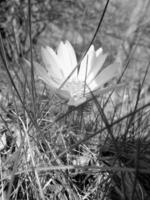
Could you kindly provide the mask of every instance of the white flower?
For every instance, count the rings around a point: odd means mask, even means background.
[[[94,91],[102,87],[103,85],[114,77],[115,77],[118,70],[118,64],[114,63],[103,69],[102,68],[105,61],[108,55],[102,52],[102,48],[99,48],[96,52],[95,50],[93,44],[81,62],[80,67],[79,74],[77,71],[77,60],[75,52],[71,44],[67,40],[64,44],[62,41],[59,45],[56,53],[52,48],[48,47],[42,47],[41,51],[42,59],[45,67],[43,67],[37,63],[34,63],[36,72],[39,78],[43,80],[46,84],[58,94],[64,98],[68,100],[69,105],[77,106],[81,104],[86,101],[87,97],[90,93],[90,91]],[[68,77],[73,70],[75,71],[69,78]],[[63,86],[62,83],[68,78],[68,79]]]

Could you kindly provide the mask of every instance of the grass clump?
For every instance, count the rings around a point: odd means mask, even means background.
[[[34,18],[41,17],[41,15],[46,18],[47,11],[45,15],[38,11],[34,17],[33,9],[40,10],[39,4],[45,5],[54,6],[56,11],[60,9],[61,5],[58,1],[41,3],[36,1],[24,3],[25,7],[21,7],[27,14],[28,18],[23,20],[23,29],[25,21],[28,27],[27,36],[29,44],[29,50],[21,49],[22,44],[18,36],[17,27],[14,22],[17,17],[9,21],[12,27],[16,28],[11,37],[13,42],[9,41],[1,32],[0,39],[1,70],[0,117],[0,132],[1,136],[0,145],[0,160],[1,188],[0,192],[2,200],[9,199],[59,199],[70,200],[75,199],[125,200],[144,200],[149,199],[150,195],[149,189],[150,187],[149,166],[150,152],[149,148],[150,144],[149,133],[149,107],[150,105],[148,95],[149,60],[145,57],[144,62],[145,69],[139,69],[140,60],[136,60],[143,47],[140,43],[145,32],[145,28],[146,18],[145,13],[148,6],[148,0],[143,3],[139,0],[128,21],[128,27],[120,44],[117,48],[104,64],[104,68],[114,60],[116,62],[120,64],[120,75],[104,85],[102,89],[97,93],[90,91],[90,98],[80,104],[73,106],[68,105],[66,100],[57,95],[54,90],[37,78],[35,71],[34,60],[42,64],[38,50],[38,37],[42,35],[33,35],[34,23]],[[105,5],[101,4],[103,8],[97,27],[92,35],[87,46],[85,53],[81,53],[81,49],[77,52],[77,56],[81,58],[81,63],[92,43],[98,45],[99,33],[106,33],[107,24],[103,23],[108,19],[109,8],[114,9],[115,5],[122,5],[116,1],[112,5],[108,0]],[[70,13],[77,9],[80,10],[85,5],[84,1],[74,3],[71,1],[65,1],[62,8],[67,11],[63,19],[68,19],[69,10],[67,6],[71,3]],[[10,43],[14,48],[14,52],[11,57],[6,44]],[[53,19],[55,25],[55,19],[62,20],[61,15],[56,12]],[[6,28],[2,22],[3,31],[8,35]],[[26,59],[31,60],[31,67],[28,66]],[[40,33],[45,34],[45,29],[40,29]],[[88,9],[84,12],[90,12],[90,16],[93,11]],[[21,6],[14,3],[14,8]],[[82,19],[86,25],[86,17]],[[90,24],[87,28],[91,28],[94,24]],[[85,29],[87,35],[87,30],[84,26],[83,34]],[[78,71],[81,66],[78,63]],[[97,1],[94,5],[99,5]],[[129,6],[128,0],[126,5]],[[80,45],[75,48],[79,49]]]

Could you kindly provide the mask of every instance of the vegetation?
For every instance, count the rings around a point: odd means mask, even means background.
[[[25,0],[21,1],[15,0],[2,0],[0,4],[0,187],[1,200],[27,200],[45,200],[49,199],[68,200],[146,200],[150,198],[150,145],[149,130],[150,113],[149,56],[149,13],[150,6],[148,0],[123,0],[102,1],[78,0],[66,0],[62,1],[56,0],[46,1],[36,0]],[[37,77],[35,62],[45,65],[41,59],[41,46],[49,46],[56,49],[61,41],[69,40],[75,48],[79,64],[93,43],[96,49],[101,47],[108,55],[103,67],[115,62],[119,63],[120,67],[118,75],[112,80],[104,84],[97,93],[90,91],[90,98],[76,106],[68,105],[67,100],[62,98],[47,85]],[[31,63],[29,68],[28,59]]]

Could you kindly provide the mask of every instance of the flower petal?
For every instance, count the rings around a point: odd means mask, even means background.
[[[40,79],[44,81],[42,82],[44,82],[52,89],[57,89],[59,86],[59,84],[54,81],[53,80],[49,75],[46,70],[46,69],[36,62],[34,62],[35,70],[35,72]]]
[[[69,52],[70,50],[71,43],[69,47],[68,43],[70,42],[67,42],[67,44],[65,44],[62,42],[61,42],[58,48],[57,52],[61,65],[62,70],[65,77],[66,79],[70,73],[71,73],[75,66],[72,64],[77,64],[72,62],[75,62],[75,58],[77,57],[74,57],[74,61],[71,60],[72,58],[75,54],[73,56],[73,54]],[[71,76],[70,81],[72,78]],[[72,49],[74,52],[73,48]],[[71,56],[69,55],[71,54]]]
[[[64,99],[69,100],[71,98],[70,93],[66,90],[56,90],[57,95]]]
[[[74,49],[68,40],[67,42],[66,40],[65,44],[68,50],[70,58],[71,65],[75,67],[77,64],[77,60],[76,55]]]
[[[101,48],[100,48],[96,50],[96,57],[97,57],[101,54],[103,53],[103,49]]]
[[[56,58],[56,56],[54,56],[55,52],[53,52],[52,48],[50,51],[50,48],[44,49],[46,48],[42,48],[41,51],[42,56],[43,60],[43,61],[48,72],[49,76],[53,77],[53,79],[60,80],[62,81],[63,77],[64,78],[61,70],[59,66],[59,64]]]
[[[91,69],[92,65],[93,62],[95,57],[96,57],[94,47],[92,44],[89,50],[85,56],[84,57],[81,63],[80,70],[78,76],[79,80],[81,81],[85,81],[86,74],[87,72],[87,76],[88,75]]]
[[[101,95],[102,96],[107,93],[107,95],[110,91],[113,92],[111,91],[116,91],[121,89],[127,85],[127,83],[122,83],[120,84],[114,84],[109,86],[105,88],[99,88],[95,90],[92,91],[93,95],[97,97],[97,96]],[[90,90],[86,95],[86,98],[89,99],[92,97]]]
[[[37,62],[33,62],[35,69],[35,73],[39,79],[40,79],[48,85],[50,89],[54,92],[59,96],[64,99],[65,99],[69,100],[71,97],[71,96],[69,92],[70,91],[64,90],[61,89],[61,90],[58,89],[59,85],[54,81],[53,80],[49,75],[47,72],[47,70],[38,63]],[[31,63],[28,60],[24,59],[24,60],[29,67],[31,67]]]
[[[89,85],[90,89],[93,90],[94,90],[100,87],[105,84],[105,83],[109,81],[116,76],[120,67],[120,64],[116,62],[113,63],[104,69],[97,75],[96,79],[93,80]]]
[[[100,71],[107,57],[107,54],[99,54],[98,57],[95,58],[93,62],[93,64],[89,73],[87,80],[87,84],[91,84],[90,83],[94,78],[96,78],[96,77]]]
[[[62,76],[63,74],[63,70],[62,72],[61,64],[57,55],[53,49],[48,46],[47,45],[46,49],[50,54],[51,55],[53,59],[52,60],[54,63],[55,66],[56,64],[59,69],[61,73]],[[56,62],[56,63],[55,64],[55,62]]]

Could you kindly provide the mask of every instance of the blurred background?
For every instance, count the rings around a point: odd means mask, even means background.
[[[106,1],[104,0],[65,0],[64,1],[58,0],[31,0],[32,24],[32,37],[33,43],[37,48],[42,45],[49,45],[53,47],[57,46],[60,40],[69,40],[77,49],[79,54],[85,50],[90,42],[97,27],[99,20],[102,15]],[[0,5],[0,30],[4,39],[5,39],[8,47],[8,54],[11,59],[11,51],[20,51],[20,53],[26,53],[30,47],[28,35],[28,1],[26,0],[18,1],[20,0],[1,0]],[[102,46],[107,51],[111,52],[114,56],[122,40],[124,39],[126,31],[129,25],[130,19],[133,12],[139,1],[140,0],[131,0],[133,1],[125,0],[111,0],[106,13],[100,30],[97,34],[95,42],[96,47]],[[149,10],[146,10],[145,17],[142,27],[142,35],[140,45],[149,48]],[[146,1],[142,1],[141,9]],[[16,45],[13,49],[13,44]]]
[[[76,50],[78,56],[81,56],[88,46],[91,41],[103,12],[106,2],[105,0],[62,0],[31,0],[32,24],[32,40],[34,52],[34,56],[39,56],[41,46],[45,45],[49,45],[54,48],[56,48],[61,40],[69,40],[73,45]],[[140,33],[140,38],[137,45],[135,56],[132,57],[132,64],[134,61],[134,68],[138,68],[142,69],[148,59],[150,52],[149,48],[150,44],[149,31],[150,24],[149,19],[150,12],[149,5],[149,1],[145,0],[131,0],[133,1],[125,0],[110,0],[105,16],[99,31],[96,36],[94,43],[96,48],[102,46],[104,50],[110,55],[110,60],[114,59],[121,45],[125,40],[124,47],[124,55],[129,50],[129,46],[134,43],[134,36],[136,32]],[[29,33],[28,6],[28,1],[26,0],[18,1],[20,0],[0,0],[0,31],[4,40],[7,55],[10,61],[14,59],[20,59],[17,57],[27,56],[30,50]],[[137,29],[137,20],[139,24],[139,20],[141,21],[140,25]],[[136,19],[138,15],[139,19]]]
[[[150,11],[149,0],[131,0],[133,1],[125,0],[110,0],[103,20],[100,29],[97,33],[94,43],[96,49],[102,47],[104,51],[108,53],[108,62],[111,62],[117,58],[121,63],[123,69],[128,57],[133,57],[128,64],[128,69],[124,75],[124,80],[135,83],[143,78],[150,54],[150,39],[149,35],[150,31]],[[78,58],[80,58],[87,49],[92,39],[99,22],[104,10],[107,0],[47,0],[44,1],[40,0],[31,0],[31,19],[32,23],[31,26],[33,55],[34,59],[41,61],[40,52],[42,46],[48,45],[55,49],[61,40],[69,40],[74,47]],[[18,1],[20,0],[0,0],[0,30],[4,44],[8,61],[9,61],[9,66],[15,67],[17,64],[20,65],[20,58],[29,58],[30,54],[29,25],[29,11],[28,0]],[[1,69],[0,78],[2,90],[2,85],[6,86],[7,82],[3,70],[3,65],[0,57]],[[146,84],[149,85],[149,76],[147,76]],[[131,52],[135,46],[134,52]]]

